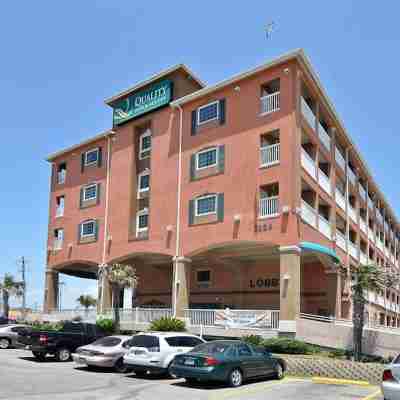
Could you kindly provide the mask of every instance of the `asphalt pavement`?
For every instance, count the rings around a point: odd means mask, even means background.
[[[233,389],[223,385],[209,384],[200,384],[193,387],[188,386],[183,380],[164,379],[159,377],[136,378],[134,374],[118,374],[108,370],[89,370],[84,367],[77,367],[73,362],[59,363],[51,358],[44,362],[37,362],[28,351],[22,350],[0,350],[0,399],[25,400],[126,400],[181,400],[223,400],[227,399],[264,400],[268,398],[276,400],[339,400],[343,399],[368,400],[383,400],[379,388],[375,386],[339,385],[313,383],[311,379],[288,377],[281,381],[271,380],[261,380],[254,382],[245,383],[242,387]]]

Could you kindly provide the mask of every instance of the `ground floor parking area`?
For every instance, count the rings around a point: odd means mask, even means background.
[[[182,380],[165,379],[158,377],[152,377],[137,379],[133,373],[122,375],[111,371],[89,370],[84,367],[78,367],[71,363],[59,363],[50,358],[45,362],[36,362],[29,351],[12,350],[0,350],[0,399],[47,400],[98,400],[122,400],[126,399],[145,400],[159,399],[166,400],[177,400],[181,399],[202,400],[236,399],[251,400],[264,400],[268,398],[276,400],[286,399],[307,400],[338,400],[342,399],[383,400],[379,388],[372,386],[336,385],[315,383],[309,379],[305,379],[288,377],[281,381],[266,380],[247,383],[235,390],[221,385],[209,384],[202,384],[190,387]]]

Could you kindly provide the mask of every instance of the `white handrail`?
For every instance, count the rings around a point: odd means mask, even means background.
[[[332,228],[330,222],[327,220],[321,215],[319,215],[319,231],[325,236],[329,239],[333,238],[332,237]]]
[[[276,93],[269,94],[260,98],[261,104],[261,115],[263,115],[271,113],[279,110],[280,108],[280,92],[274,92]]]
[[[335,194],[335,198],[337,205],[339,205],[340,209],[341,207],[344,212],[346,208],[346,203],[345,198],[338,188],[336,188]]]
[[[316,227],[317,216],[316,211],[313,207],[309,205],[306,201],[302,200],[301,205],[301,216],[303,220],[309,224],[314,227]]]
[[[275,144],[261,147],[260,149],[261,167],[265,167],[274,165],[279,163],[280,161],[280,142]]]
[[[337,163],[342,169],[344,172],[345,168],[345,163],[346,165],[345,159],[342,154],[336,146],[335,149],[335,159]]]
[[[301,151],[301,163],[303,168],[308,172],[310,176],[316,180],[316,164],[315,162],[306,151],[302,148]]]
[[[326,148],[326,149],[330,151],[331,145],[331,139],[329,135],[326,131],[324,127],[322,126],[320,122],[318,124],[318,131],[319,137],[322,143]]]
[[[306,101],[302,96],[301,98],[301,109],[302,113],[312,129],[315,129],[316,124],[316,118],[312,110]]]
[[[259,201],[259,216],[260,218],[264,218],[271,217],[279,215],[279,196],[270,196],[272,197],[261,198]]]
[[[320,169],[319,168],[318,177],[318,182],[320,187],[326,192],[330,195],[331,193],[331,182],[329,177]]]

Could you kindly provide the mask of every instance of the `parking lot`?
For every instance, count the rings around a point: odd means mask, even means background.
[[[266,380],[247,383],[236,390],[219,385],[203,384],[191,388],[182,380],[176,380],[156,378],[137,379],[134,374],[119,375],[111,371],[93,371],[83,367],[78,368],[72,363],[59,363],[50,358],[44,363],[36,362],[27,350],[0,350],[0,399],[39,399],[88,400],[159,399],[166,400],[189,399],[210,400],[225,399],[264,400],[267,396],[276,400],[285,399],[308,400],[359,399],[363,400],[382,399],[378,388],[370,386],[366,387],[346,385],[330,385],[313,383],[310,379],[292,378],[286,378],[282,381]]]

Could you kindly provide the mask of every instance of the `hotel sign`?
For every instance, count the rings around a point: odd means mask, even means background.
[[[147,89],[134,94],[118,102],[113,105],[113,126],[119,125],[131,119],[161,107],[169,103],[172,99],[172,91],[173,83],[169,80],[165,80],[151,86]]]

